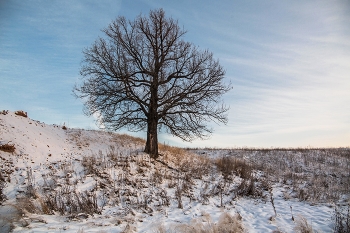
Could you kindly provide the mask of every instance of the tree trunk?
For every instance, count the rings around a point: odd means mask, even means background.
[[[148,120],[147,137],[147,139],[145,148],[145,152],[149,154],[151,158],[156,159],[158,158],[158,147],[157,128],[157,120],[154,118]]]
[[[158,158],[158,138],[157,134],[158,126],[158,119],[157,106],[158,96],[157,98],[158,92],[158,77],[154,77],[153,80],[153,84],[151,85],[150,92],[151,93],[150,100],[149,111],[147,117],[147,139],[145,148],[145,152],[149,154],[151,158],[156,159]]]

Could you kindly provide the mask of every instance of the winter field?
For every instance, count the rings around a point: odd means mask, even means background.
[[[64,125],[50,125],[31,119],[22,111],[15,112],[1,111],[0,116],[0,232],[153,232],[157,233],[176,232],[350,232],[350,216],[349,212],[350,192],[350,148],[314,149],[310,148],[288,149],[279,148],[269,149],[240,148],[228,149],[182,149],[159,144],[161,155],[158,161],[152,160],[143,151],[145,143],[143,139],[109,132],[68,128]]]

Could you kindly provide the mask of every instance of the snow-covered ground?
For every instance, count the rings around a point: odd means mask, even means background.
[[[6,198],[0,207],[0,232],[6,232],[10,229],[14,232],[167,232],[181,231],[179,226],[189,226],[197,221],[207,225],[218,223],[225,212],[240,219],[245,232],[294,232],[298,219],[302,217],[316,230],[324,232],[333,232],[335,205],[347,205],[349,198],[350,157],[348,148],[327,151],[315,150],[307,152],[311,159],[306,158],[305,151],[265,151],[240,149],[230,150],[183,150],[160,145],[161,156],[158,161],[153,161],[143,152],[144,140],[109,132],[66,128],[61,125],[50,125],[8,112],[0,115],[0,145],[14,145],[15,151],[11,153],[0,150],[2,191]],[[235,170],[231,170],[225,162],[234,162]],[[231,158],[231,160],[219,160],[223,158]],[[326,155],[332,156],[332,161]]]

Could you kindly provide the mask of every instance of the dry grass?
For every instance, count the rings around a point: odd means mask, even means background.
[[[251,165],[249,164],[244,160],[239,158],[229,157],[222,157],[215,160],[215,164],[220,172],[222,172],[223,176],[226,177],[232,175],[233,173],[244,179],[250,179],[252,175],[253,169]]]
[[[201,179],[203,176],[208,174],[212,170],[213,166],[212,161],[208,158],[204,156],[200,156],[191,152],[178,147],[174,147],[162,144],[159,144],[159,150],[163,155],[162,159],[165,163],[183,173],[190,174],[190,176],[196,179]]]
[[[59,190],[53,192],[49,195],[47,195],[42,199],[41,206],[41,210],[46,212],[55,211],[59,212],[62,215],[75,215],[79,213],[84,213],[92,215],[96,213],[96,214],[100,214],[103,207],[98,205],[98,200],[101,198],[94,192],[89,192],[87,191],[83,192],[79,192],[74,188],[69,188],[68,192],[64,191],[64,187]]]
[[[0,173],[0,206],[6,199],[6,197],[3,193],[3,189],[4,189],[6,185],[5,178],[2,174],[1,170]]]
[[[223,213],[219,218],[218,222],[214,223],[208,214],[204,215],[203,214],[203,218],[194,219],[188,224],[180,224],[169,226],[167,229],[162,223],[157,227],[154,232],[159,233],[173,232],[180,233],[244,233],[244,228],[243,228],[241,216],[237,214],[233,216],[228,213]]]
[[[310,153],[309,150],[294,151],[276,150],[267,151],[228,150],[226,155],[213,160],[204,154],[198,155],[188,150],[160,144],[159,149],[162,154],[156,162],[144,153],[140,153],[141,144],[133,146],[130,142],[144,143],[144,140],[126,135],[111,134],[112,142],[122,142],[126,148],[122,149],[112,146],[106,151],[100,151],[97,155],[83,156],[82,160],[68,162],[62,161],[55,165],[50,176],[54,176],[59,186],[44,190],[37,185],[39,195],[28,195],[28,201],[20,203],[24,208],[33,210],[37,213],[51,214],[53,210],[63,215],[74,216],[79,213],[100,214],[104,206],[127,206],[131,209],[121,211],[121,221],[125,221],[127,214],[136,212],[148,214],[161,210],[165,206],[178,205],[178,208],[186,208],[186,202],[197,201],[207,204],[212,201],[217,206],[232,205],[231,201],[238,196],[246,196],[261,197],[270,190],[270,184],[281,182],[285,179],[291,187],[292,195],[296,192],[300,180],[311,179],[315,187],[325,183],[323,177],[307,176],[303,175],[310,171],[308,164],[328,164],[332,163],[334,168],[341,165],[337,162],[339,158],[347,164],[348,158],[344,155],[340,155],[335,159],[329,158],[324,154],[307,157],[304,153]],[[215,233],[226,232],[244,232],[239,214],[235,216],[224,214],[215,223],[208,218],[194,219],[191,223],[165,227],[161,224],[157,232],[211,232]],[[69,129],[67,132],[71,139],[85,144],[93,140],[88,134],[84,135],[83,131]],[[304,218],[296,221],[295,232],[313,232],[311,226]],[[85,191],[78,192],[75,185],[79,182],[83,183],[90,179],[94,179],[94,186]],[[299,192],[300,196],[305,195],[303,199],[307,200],[310,194]],[[340,171],[336,171],[335,176],[341,178]],[[67,173],[73,174],[73,178],[67,179]],[[333,173],[329,174],[328,179],[333,179]],[[103,137],[110,132],[101,132]],[[271,194],[271,203],[274,208],[273,198]],[[196,195],[199,188],[200,194]],[[151,189],[153,194],[148,194]],[[28,181],[32,179],[28,175]]]
[[[335,233],[350,233],[350,204],[348,204],[346,208],[342,208],[338,207],[335,209],[334,218],[335,221],[334,230]]]
[[[315,232],[312,227],[311,224],[309,224],[305,217],[304,217],[300,215],[296,217],[294,231],[296,233],[313,233]]]
[[[6,143],[8,144],[0,145],[0,150],[6,152],[10,153],[14,153],[16,148],[15,148],[14,144],[10,144]]]
[[[158,144],[158,147],[159,151],[164,152],[168,152],[176,156],[183,156],[187,153],[186,152],[184,149],[177,147],[175,147],[163,144]]]
[[[116,137],[123,142],[130,143],[140,144],[144,144],[147,142],[143,139],[138,137],[131,136],[126,134],[117,134]]]
[[[15,115],[21,116],[27,118],[28,117],[27,112],[21,111],[23,110],[19,110],[15,112]]]
[[[350,191],[350,175],[349,171],[350,163],[350,148],[316,149],[305,149],[301,148],[293,149],[285,149],[281,148],[275,149],[244,149],[237,149],[227,150],[227,154],[241,160],[249,161],[249,164],[254,171],[259,171],[263,172],[264,177],[270,184],[277,183],[288,185],[292,191],[288,194],[289,198],[295,198],[312,203],[337,202],[343,195],[347,195]]]

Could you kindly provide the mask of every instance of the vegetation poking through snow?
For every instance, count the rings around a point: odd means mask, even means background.
[[[0,150],[6,152],[10,153],[14,153],[15,152],[15,148],[14,144],[13,144],[5,143],[7,144],[0,145]]]
[[[225,212],[220,215],[219,219],[216,223],[212,221],[210,214],[204,212],[200,218],[192,219],[190,223],[186,224],[174,224],[173,226],[167,227],[161,224],[162,225],[157,226],[154,232],[157,233],[175,232],[180,233],[243,233],[244,230],[241,219],[242,221],[241,215],[237,214],[233,216]]]
[[[294,228],[295,233],[314,233],[314,231],[311,224],[302,216],[300,214],[296,219],[296,224]]]
[[[349,232],[349,210],[340,207],[350,200],[350,148],[326,149],[225,149],[218,150],[208,149],[183,149],[159,144],[160,156],[155,160],[143,152],[144,140],[126,135],[120,135],[109,132],[74,129],[61,130],[62,126],[51,126],[25,118],[15,118],[11,112],[0,117],[5,134],[0,135],[0,140],[12,141],[16,147],[13,155],[0,150],[0,203],[13,206],[20,214],[13,226],[19,231],[56,222],[50,218],[64,219],[66,226],[57,226],[56,230],[68,230],[68,226],[87,222],[127,232],[137,231],[147,219],[163,217],[161,222],[174,217],[175,213],[183,215],[186,220],[174,225],[168,223],[157,226],[155,232],[226,232],[227,227],[241,233],[244,229],[251,229],[249,215],[245,209],[245,201],[252,201],[254,207],[264,205],[269,211],[264,221],[270,226],[288,215],[288,219],[293,225],[288,229],[303,232],[313,226],[309,220],[310,216],[299,218],[300,209],[294,205],[301,202],[309,206],[338,206],[334,213],[333,224],[335,232]],[[281,209],[282,201],[286,202],[287,208]],[[224,212],[220,218],[215,211]],[[203,209],[211,210],[206,214]]]
[[[21,116],[27,118],[28,117],[27,112],[21,111],[23,110],[19,110],[15,112],[15,115]]]
[[[2,171],[0,171],[0,206],[6,199],[6,197],[3,193],[3,189],[4,189],[6,185],[6,181],[3,175],[2,176]]]
[[[339,206],[335,209],[334,216],[333,215],[335,223],[334,226],[334,232],[337,233],[349,233],[350,231],[350,205],[349,203],[345,206]]]

